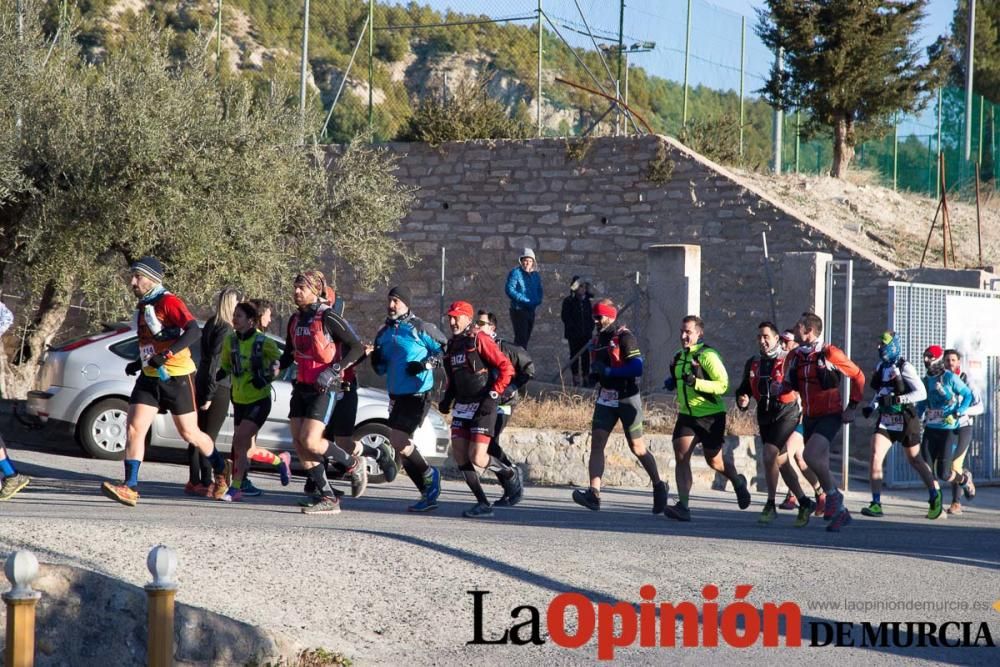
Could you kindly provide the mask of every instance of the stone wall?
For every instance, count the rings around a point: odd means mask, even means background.
[[[864,368],[873,364],[875,335],[886,325],[887,301],[886,281],[896,278],[897,269],[759,193],[731,173],[664,136],[585,140],[554,139],[455,143],[435,147],[419,144],[394,144],[389,149],[400,156],[398,177],[417,188],[417,202],[397,235],[416,259],[410,268],[401,267],[391,281],[408,283],[414,294],[413,310],[427,320],[439,321],[442,304],[461,298],[499,314],[502,334],[510,332],[504,281],[523,246],[535,248],[545,291],[530,348],[542,378],[551,379],[568,356],[558,313],[572,275],[590,277],[599,296],[610,296],[620,305],[636,297],[637,303],[622,318],[638,333],[651,368],[646,375],[647,388],[658,387],[677,342],[678,323],[653,332],[646,325],[651,309],[673,297],[668,289],[649,290],[648,249],[655,244],[695,244],[701,246],[701,316],[706,320],[706,339],[724,354],[732,375],[742,370],[742,361],[755,350],[756,323],[771,316],[760,232],[767,232],[778,300],[779,326],[790,326],[799,313],[814,306],[798,297],[782,299],[783,294],[802,294],[781,283],[797,280],[778,271],[787,253],[828,252],[836,259],[854,259],[854,348]],[[339,267],[339,290],[349,298],[349,316],[368,338],[384,317],[385,289],[364,293],[353,288],[347,267]],[[442,246],[446,252],[444,297],[439,298]]]

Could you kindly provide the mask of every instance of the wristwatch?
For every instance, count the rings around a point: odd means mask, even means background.
[[[489,392],[489,397],[494,400],[498,400],[499,396],[499,394],[495,391],[490,390],[492,391]]]

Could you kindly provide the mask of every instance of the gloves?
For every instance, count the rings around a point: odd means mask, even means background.
[[[450,411],[450,401],[443,400],[438,403],[438,411],[443,415],[447,415]]]
[[[663,384],[663,388],[669,391],[675,391],[677,387],[676,378],[672,375],[668,375]]]
[[[411,361],[406,364],[406,373],[411,376],[416,376],[423,372],[427,370],[425,366],[424,362],[416,361]]]
[[[598,383],[601,377],[602,376],[592,370],[588,375],[588,382],[593,385]]]
[[[604,377],[608,375],[609,371],[609,367],[605,363],[598,361],[594,361],[591,365],[591,374],[595,374],[599,377]]]
[[[689,372],[683,375],[682,379],[685,384],[689,387],[694,388],[697,380],[694,374]]]
[[[870,419],[874,411],[874,409],[869,404],[862,409],[862,414],[865,419]]]
[[[379,366],[382,362],[382,351],[380,347],[376,347],[369,356],[370,363],[374,366]]]
[[[340,384],[342,378],[340,364],[333,364],[321,372],[316,379],[315,384],[320,391],[328,391]]]
[[[513,399],[517,392],[517,389],[510,383],[505,389],[501,395],[501,402],[506,403]]]
[[[125,371],[128,376],[133,376],[140,372],[142,368],[142,360],[135,360],[126,364]]]
[[[268,381],[264,376],[260,375],[254,375],[251,379],[251,383],[253,387],[259,390],[263,389],[268,386]]]
[[[151,356],[147,361],[147,365],[151,368],[155,369],[159,368],[165,364],[167,360],[167,356],[163,353],[158,353]]]

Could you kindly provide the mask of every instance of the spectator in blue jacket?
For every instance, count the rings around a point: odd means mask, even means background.
[[[514,335],[514,341],[516,345],[527,349],[534,323],[536,309],[543,301],[543,290],[540,276],[537,271],[537,266],[534,251],[530,248],[525,248],[519,258],[519,266],[512,269],[508,275],[506,283],[506,293],[510,300],[510,313]]]
[[[438,470],[429,466],[412,441],[413,434],[423,421],[429,409],[430,393],[434,386],[433,369],[439,365],[446,339],[437,327],[418,318],[410,311],[411,293],[405,285],[392,287],[388,294],[387,319],[376,335],[370,359],[376,374],[386,376],[391,405],[388,422],[391,446],[400,454],[403,469],[421,493],[420,501],[408,508],[415,512],[426,512],[437,508],[437,500],[440,493],[440,475]]]

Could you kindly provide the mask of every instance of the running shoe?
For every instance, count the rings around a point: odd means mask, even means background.
[[[243,496],[250,497],[257,497],[261,496],[263,492],[259,488],[255,487],[249,478],[245,477],[241,483],[241,491]]]
[[[202,497],[207,497],[209,492],[209,487],[200,483],[193,483],[189,481],[189,482],[185,484],[184,493],[187,495]]]
[[[784,500],[778,507],[779,509],[786,510],[794,510],[798,508],[798,504],[793,494],[789,492]]]
[[[518,504],[523,498],[523,485],[522,472],[517,466],[513,466],[513,476],[505,482],[502,482],[504,489],[504,493],[501,500],[505,500],[504,506],[508,506],[512,507]]]
[[[220,500],[224,502],[241,502],[243,499],[243,493],[241,489],[234,487],[229,487],[226,492]]]
[[[232,459],[225,459],[224,470],[223,474],[225,482],[227,487],[231,485],[232,481],[233,469],[233,463]]]
[[[378,447],[379,455],[377,461],[379,467],[383,474],[386,483],[391,483],[396,478],[398,471],[395,459],[395,451],[389,443],[382,442]]]
[[[431,500],[424,494],[416,503],[408,507],[408,511],[422,513],[431,511],[438,508],[438,504],[436,500]]]
[[[15,474],[8,477],[4,478],[0,491],[0,501],[9,500],[30,483],[30,478],[22,474]]]
[[[124,484],[114,484],[110,482],[103,482],[101,491],[105,496],[122,504],[133,507],[136,506],[139,499],[139,495],[138,491]]]
[[[841,528],[851,523],[852,519],[850,513],[842,503],[840,503],[838,512],[834,515],[826,529],[829,532],[840,532]]]
[[[470,508],[462,512],[462,515],[467,518],[489,518],[494,516],[493,507],[488,503],[477,503]]]
[[[805,501],[800,507],[794,524],[795,527],[804,527],[808,525],[810,518],[815,507],[815,503],[807,498]]]
[[[883,517],[884,513],[880,503],[872,502],[869,506],[862,508],[861,511],[862,515],[869,517]]]
[[[653,485],[653,495],[654,497],[652,511],[654,515],[663,513],[667,505],[669,493],[669,486],[666,482],[662,480]]]
[[[425,490],[424,494],[428,500],[436,504],[441,492],[441,482],[440,473],[436,468],[430,467],[424,477],[425,486]]]
[[[281,485],[285,486],[289,485],[291,478],[291,455],[287,452],[281,452],[277,455],[280,460],[279,467],[279,473]]]
[[[964,471],[967,481],[962,487],[964,497],[968,500],[974,499],[976,494],[976,488],[973,480],[973,476],[970,470],[966,469]]]
[[[663,514],[668,518],[684,522],[689,522],[691,519],[691,514],[689,509],[680,502],[678,500],[674,505],[666,507]]]
[[[959,515],[963,513],[963,510],[961,504],[957,502],[953,502],[948,508],[947,513],[953,515]]]
[[[600,511],[600,498],[593,490],[589,488],[585,490],[581,489],[575,489],[572,493],[572,498],[574,502],[593,511]]]
[[[334,496],[326,496],[324,495],[311,504],[301,507],[301,512],[305,514],[335,514],[340,513],[341,509],[339,500]]]
[[[209,489],[209,497],[219,500],[224,496],[229,487],[229,485],[225,477],[225,472],[216,474],[213,482]]]
[[[751,503],[751,496],[745,475],[738,475],[739,485],[734,485],[739,507],[742,510],[748,508]]]
[[[352,456],[353,465],[346,471],[350,477],[352,497],[357,498],[364,494],[368,483],[368,475],[367,464],[365,460],[356,456]]]
[[[758,520],[758,524],[767,525],[773,522],[777,516],[776,505],[772,502],[766,503]]]
[[[813,516],[826,518],[825,513],[826,504],[827,496],[825,493],[820,493],[816,498],[814,505],[815,507]]]
[[[942,498],[943,494],[939,489],[935,495],[933,500],[929,501],[929,510],[927,514],[927,519],[934,520],[942,516],[943,506]]]

